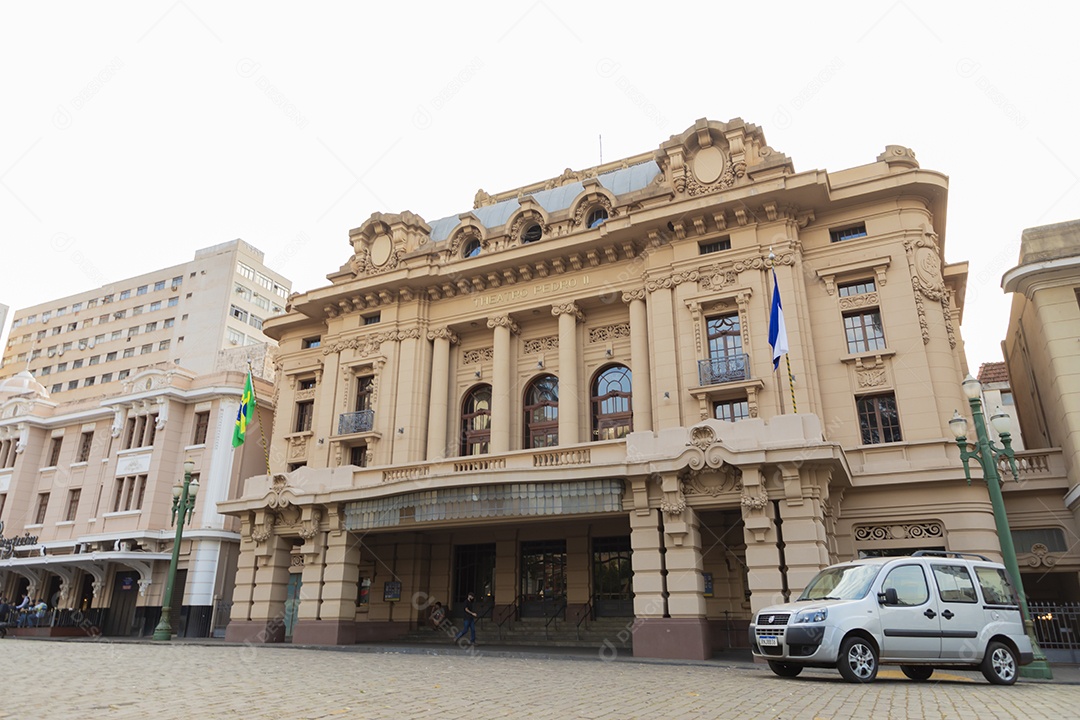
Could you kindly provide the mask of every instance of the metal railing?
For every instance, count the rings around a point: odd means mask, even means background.
[[[701,360],[698,362],[699,382],[700,386],[706,386],[746,380],[750,379],[749,360],[747,354],[733,354]]]
[[[1039,644],[1043,649],[1076,651],[1080,650],[1080,603],[1029,603],[1029,610]]]
[[[499,639],[503,640],[503,627],[510,621],[515,619],[519,616],[521,603],[523,602],[524,596],[519,594],[513,602],[503,607],[500,613],[500,619],[496,620],[493,607],[492,619],[495,623],[498,630]]]
[[[345,435],[372,431],[374,420],[374,410],[369,409],[353,412],[339,414],[338,435]]]
[[[582,608],[579,608],[577,612],[578,616],[575,625],[575,638],[580,641],[580,631],[582,622],[586,620],[591,620],[595,619],[595,596],[591,596],[588,603]]]
[[[558,630],[557,618],[567,609],[567,601],[564,597],[563,599],[554,603],[550,609],[550,616],[549,609],[545,607],[544,612],[546,620],[545,625],[545,638],[549,639],[548,630],[552,622],[555,622],[555,629]]]

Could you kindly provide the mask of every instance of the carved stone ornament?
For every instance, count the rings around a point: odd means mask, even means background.
[[[549,236],[551,233],[551,228],[543,219],[539,213],[534,211],[520,213],[511,226],[508,234],[510,238],[519,242],[521,234],[524,228],[535,223],[540,226],[543,236]]]
[[[459,229],[453,236],[450,242],[447,258],[456,258],[464,247],[473,240],[483,243],[482,235],[480,228],[469,225]]]
[[[267,541],[273,534],[273,530],[276,519],[272,513],[266,513],[263,523],[256,523],[252,525],[251,533],[251,537],[254,542],[259,545]]]
[[[842,311],[852,310],[870,307],[875,307],[879,306],[879,294],[876,292],[871,292],[854,295],[841,297],[839,300],[839,306]]]
[[[457,344],[459,341],[459,336],[447,327],[442,327],[427,331],[427,340],[444,339],[448,340],[452,344]]]
[[[950,347],[955,349],[957,341],[952,319],[951,302],[943,277],[937,234],[924,228],[923,235],[905,240],[904,245],[907,256],[922,338],[925,345],[929,343],[931,337],[923,297],[941,305]]]
[[[863,525],[854,527],[854,536],[856,541],[874,541],[920,539],[925,538],[940,538],[944,537],[942,525],[939,521],[927,521],[925,522],[898,524]]]
[[[479,364],[485,361],[492,361],[494,356],[492,345],[487,347],[479,348],[462,351],[462,360],[463,364]]]
[[[272,476],[270,491],[265,499],[266,503],[269,508],[280,509],[286,508],[292,504],[291,499],[287,495],[294,495],[287,475],[283,474],[276,474]]]
[[[1048,546],[1042,543],[1036,543],[1031,546],[1031,556],[1026,559],[1027,564],[1032,567],[1040,567],[1053,568],[1057,562],[1057,558],[1050,554]]]
[[[711,497],[717,497],[722,494],[742,491],[741,470],[733,466],[725,464],[721,469],[707,469],[700,470],[686,469],[681,475],[681,490],[685,496],[704,495]]]
[[[882,386],[887,384],[887,378],[886,374],[885,363],[882,357],[878,354],[873,361],[864,360],[864,358],[857,358],[855,366],[857,381],[860,388],[870,388]]]
[[[690,433],[689,444],[703,451],[713,444],[716,440],[716,435],[712,428],[707,425],[701,425],[691,428]]]
[[[302,459],[306,457],[308,450],[308,444],[309,436],[305,436],[288,437],[288,456],[290,460],[294,461]]]
[[[622,300],[625,304],[637,300],[645,301],[645,289],[636,289],[623,292],[622,296]]]
[[[630,338],[630,326],[628,322],[609,325],[589,329],[589,343],[608,342],[620,338]]]
[[[305,557],[301,554],[295,554],[290,556],[290,563],[291,567],[303,567],[305,564]]]
[[[685,282],[696,282],[699,278],[699,271],[695,270],[689,270],[675,273],[665,277],[647,280],[645,286],[649,293],[662,289],[670,289]]]
[[[720,148],[713,144],[698,150],[690,161],[689,165],[692,171],[676,178],[675,185],[677,190],[693,197],[725,189],[734,185],[737,180],[745,176],[747,164],[743,161],[729,162]]]
[[[512,334],[520,334],[520,328],[516,322],[507,315],[491,317],[487,321],[487,326],[489,329],[493,329],[497,327],[505,327],[509,329]]]
[[[584,314],[575,303],[571,302],[557,304],[552,306],[551,312],[553,316],[557,317],[564,314],[573,314],[578,322],[584,322],[585,318]]]
[[[723,269],[717,267],[713,267],[702,270],[702,276],[700,282],[701,287],[706,290],[717,291],[729,286],[733,285],[737,282],[738,274],[733,268]]]
[[[584,220],[587,213],[591,213],[594,209],[603,208],[607,213],[609,219],[617,216],[618,212],[607,197],[598,193],[592,193],[578,203],[571,221],[573,225],[580,225]]]
[[[756,494],[752,492],[744,492],[740,499],[740,503],[743,508],[750,510],[757,510],[764,509],[768,504],[769,500],[765,485],[759,485]]]
[[[318,530],[321,517],[321,512],[318,508],[311,510],[311,518],[302,522],[298,533],[301,538],[308,540],[313,539]]]
[[[559,346],[559,337],[557,335],[540,338],[536,338],[523,341],[524,354],[534,354],[552,350],[557,350]]]

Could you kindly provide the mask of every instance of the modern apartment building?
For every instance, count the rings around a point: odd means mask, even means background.
[[[478,191],[470,211],[429,222],[413,212],[376,213],[350,233],[344,266],[329,275],[330,284],[293,297],[289,312],[266,323],[267,333],[278,340],[281,372],[270,475],[247,478],[241,496],[218,507],[241,522],[241,549],[229,638],[240,641],[342,643],[399,637],[416,627],[436,599],[459,617],[467,593],[475,592],[485,624],[508,631],[518,624],[580,628],[599,619],[619,622],[636,655],[703,658],[732,640],[744,643],[752,611],[794,596],[820,568],[838,559],[934,548],[1001,556],[986,485],[967,482],[947,421],[967,404],[959,383],[968,371],[960,335],[968,266],[945,261],[947,178],[920,165],[911,149],[893,145],[865,165],[837,171],[796,171],[792,160],[767,144],[762,128],[735,118],[729,122],[700,121],[646,153],[494,194]],[[769,336],[773,292],[779,288],[790,351],[775,370]]]
[[[264,253],[239,239],[197,251],[192,261],[15,311],[6,349],[0,379],[28,369],[48,391],[55,402],[99,396],[111,392],[99,386],[122,381],[146,367],[172,365],[200,375],[215,371],[234,348],[252,346],[249,355],[261,361],[265,355],[262,345],[269,340],[261,329],[266,318],[282,313],[290,291],[290,281],[263,265]],[[257,374],[268,378],[267,363],[253,363]]]

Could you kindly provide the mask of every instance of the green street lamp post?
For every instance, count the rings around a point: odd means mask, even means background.
[[[182,482],[177,481],[173,487],[172,523],[176,528],[174,543],[164,594],[160,620],[153,633],[153,641],[170,641],[173,633],[171,617],[172,598],[184,525],[186,521],[190,524],[199,487],[198,479],[192,480],[193,463],[190,459],[183,464],[184,478]]]
[[[1022,677],[1052,679],[1052,672],[1045,655],[1037,642],[1020,574],[1019,567],[1001,489],[1002,482],[997,469],[999,458],[1007,458],[1014,480],[1018,480],[1014,451],[1011,446],[1010,417],[999,409],[989,420],[1001,439],[1002,447],[996,447],[989,438],[980,400],[982,389],[981,383],[969,374],[962,383],[963,392],[969,401],[978,441],[973,450],[968,450],[967,421],[956,410],[949,424],[959,448],[967,480],[971,482],[969,460],[976,460],[982,468],[990,498],[1004,564],[1010,575],[1018,596],[1025,632],[1030,640],[1034,653],[1034,662],[1019,669]]]

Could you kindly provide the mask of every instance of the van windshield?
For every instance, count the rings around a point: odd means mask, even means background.
[[[818,574],[805,589],[797,601],[832,599],[843,600],[853,600],[862,598],[866,595],[880,569],[878,565],[845,565],[825,569]]]

